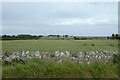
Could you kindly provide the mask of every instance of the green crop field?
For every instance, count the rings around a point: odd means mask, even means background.
[[[118,41],[116,40],[13,40],[11,41],[2,41],[2,50],[5,51],[24,51],[22,50],[27,51],[27,50],[32,51],[37,51],[35,50],[43,51],[47,51],[49,52],[58,51],[56,50],[61,51],[67,51],[65,50],[74,51],[97,51],[95,50],[102,51],[106,50],[109,51],[117,51],[118,47]]]

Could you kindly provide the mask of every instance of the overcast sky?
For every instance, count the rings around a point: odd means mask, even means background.
[[[65,34],[71,35],[88,36],[109,36],[113,33],[118,33],[118,22],[117,24],[118,18],[118,4],[114,2],[109,2],[103,3],[99,2],[97,3],[93,2],[77,3],[68,3],[70,2],[64,3],[60,2],[56,3],[44,2],[36,2],[38,3],[33,2],[29,3],[31,2],[9,2],[7,3],[3,3],[3,17],[3,33],[1,34],[38,34],[36,35],[43,34],[41,35],[56,34],[62,35]]]

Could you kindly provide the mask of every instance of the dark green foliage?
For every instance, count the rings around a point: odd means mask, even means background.
[[[118,45],[119,46],[120,46],[119,42]]]
[[[98,36],[94,37],[89,37],[85,36],[87,37],[83,36],[85,37],[77,36],[63,35],[50,35],[46,36],[40,35],[35,35],[25,34],[22,34],[18,35],[2,35],[0,38],[0,40],[2,36],[2,40],[26,40],[31,39],[29,40],[34,39],[49,39],[54,40],[52,39],[57,40],[86,40],[99,39],[120,39],[120,36],[117,34],[112,34],[112,36],[107,37],[109,36],[103,37],[96,37]],[[51,39],[51,37],[52,37],[52,38]]]
[[[111,46],[115,46],[113,44],[109,44]]]
[[[2,40],[23,40],[34,39],[38,39],[44,36],[41,35],[37,36],[38,35],[33,35],[25,34],[21,34],[19,35],[2,35]]]
[[[116,55],[118,54],[113,54],[113,63],[117,64],[116,63],[118,64],[120,61],[120,54]]]
[[[112,34],[111,39],[120,39],[120,35],[118,34]]]
[[[84,44],[84,46],[87,46],[87,44]]]
[[[95,46],[95,44],[91,44],[91,46]]]

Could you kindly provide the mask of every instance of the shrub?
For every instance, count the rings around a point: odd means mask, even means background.
[[[85,47],[87,44],[84,44]]]
[[[115,46],[113,44],[109,44],[111,46]]]
[[[120,44],[117,45],[120,46]]]
[[[119,55],[113,54],[113,61],[114,65],[116,62],[118,64],[120,61],[120,53]]]
[[[91,44],[91,46],[95,46],[95,44]]]

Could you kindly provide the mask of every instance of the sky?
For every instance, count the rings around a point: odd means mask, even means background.
[[[0,0],[3,2],[118,2],[120,0]]]
[[[54,34],[61,35],[68,35],[87,36],[109,36],[113,33],[118,33],[118,4],[114,2],[72,2],[74,3],[68,2],[25,2],[7,2],[2,4],[2,26],[3,24],[2,30],[2,34],[8,34],[12,35],[19,34],[25,34],[44,35]]]

